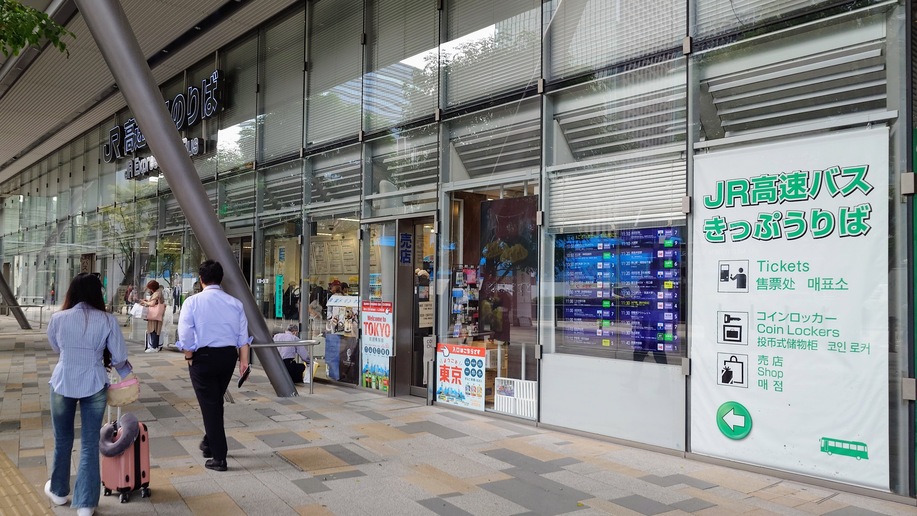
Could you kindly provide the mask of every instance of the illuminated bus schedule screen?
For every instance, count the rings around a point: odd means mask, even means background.
[[[612,232],[566,234],[556,236],[555,277],[562,292],[557,312],[560,346],[616,349],[653,352],[680,352],[678,328],[681,315],[681,263],[683,243],[682,228],[670,227],[620,230]]]

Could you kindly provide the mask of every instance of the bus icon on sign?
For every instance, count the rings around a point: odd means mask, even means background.
[[[849,441],[825,437],[820,438],[820,451],[829,455],[835,454],[853,457],[859,460],[863,459],[868,460],[868,451],[866,443],[853,441]]]

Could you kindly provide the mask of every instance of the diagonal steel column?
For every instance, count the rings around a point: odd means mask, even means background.
[[[122,8],[118,0],[76,0],[76,4],[138,123],[199,243],[207,255],[223,264],[225,272],[224,285],[227,291],[242,301],[255,342],[264,343],[272,342],[272,336],[249,287],[244,278],[195,168],[168,112],[163,99]],[[278,396],[290,397],[298,394],[276,348],[254,348]]]
[[[0,297],[13,313],[14,316],[20,325],[21,329],[30,330],[32,329],[30,324],[26,318],[11,289],[2,274],[0,274]]]

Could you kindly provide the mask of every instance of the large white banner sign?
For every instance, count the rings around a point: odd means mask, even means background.
[[[693,452],[872,488],[889,489],[888,389],[888,129],[879,128],[752,146],[697,156],[694,176],[693,275],[691,331],[691,439]]]

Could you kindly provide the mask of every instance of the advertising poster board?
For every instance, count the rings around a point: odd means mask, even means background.
[[[331,273],[347,273],[348,271],[344,270],[343,241],[331,241],[326,243],[328,251],[329,267]]]
[[[437,373],[436,398],[438,402],[481,411],[484,410],[485,385],[484,381],[486,349],[484,347],[439,343],[437,347],[437,360],[436,367]]]
[[[357,247],[356,241],[352,239],[348,239],[343,242],[342,247],[342,258],[344,270],[349,272],[358,270],[359,266],[358,262]]]
[[[344,382],[356,384],[359,376],[360,348],[358,344],[359,316],[359,298],[355,296],[349,296],[336,294],[329,297],[327,303],[327,318],[325,328],[325,355],[327,376],[331,379]]]
[[[881,127],[712,152],[697,157],[694,178],[694,206],[691,368],[692,452],[872,488],[889,489],[888,278],[889,129]]]
[[[418,304],[418,322],[417,327],[422,329],[425,328],[432,328],[434,319],[434,310],[433,301],[420,301]],[[430,288],[428,287],[416,287],[419,289]]]
[[[362,360],[361,379],[364,387],[387,392],[390,384],[390,359],[393,355],[393,339],[394,335],[392,303],[363,300],[361,306],[362,350]]]
[[[310,245],[311,273],[320,275],[328,273],[327,254],[326,242],[320,241],[313,241]]]

